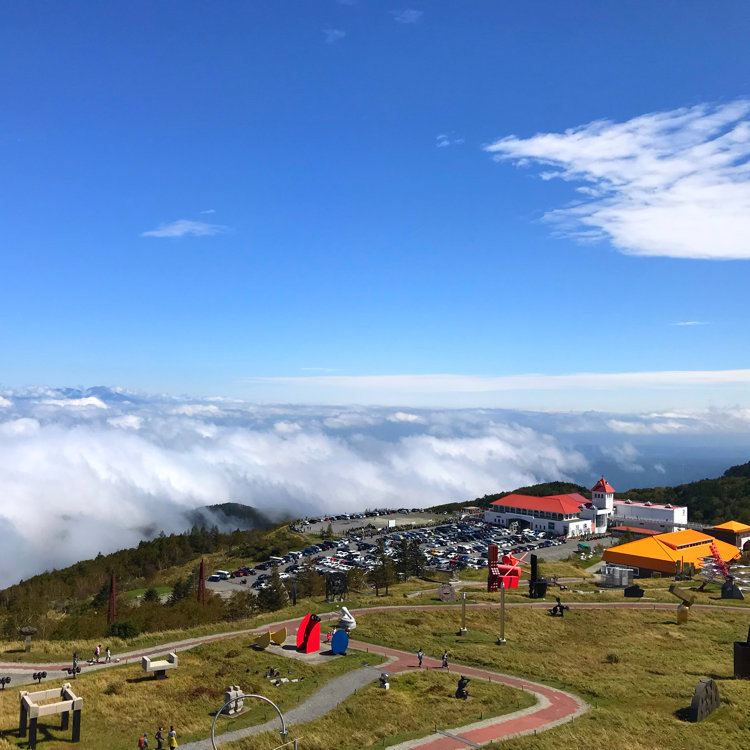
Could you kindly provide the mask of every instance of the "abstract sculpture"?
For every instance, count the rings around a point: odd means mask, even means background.
[[[750,630],[749,628],[746,642],[734,642],[734,677],[738,679],[750,679]]]
[[[533,599],[541,598],[541,599],[545,598],[547,592],[548,582],[546,578],[540,577],[538,575],[538,559],[537,555],[531,554],[531,572],[529,582],[529,597]]]
[[[345,630],[350,631],[356,628],[356,622],[355,618],[351,614],[347,607],[342,607],[339,622],[337,627]]]
[[[558,616],[560,617],[564,617],[564,612],[569,610],[569,606],[561,603],[560,597],[556,597],[556,604],[549,610],[549,614],[554,617]]]
[[[719,707],[720,703],[720,699],[718,689],[714,680],[709,678],[702,678],[696,687],[690,708],[690,720],[694,722],[698,722],[703,720]]]
[[[62,687],[48,690],[33,692],[21,691],[19,695],[20,706],[19,737],[26,737],[28,723],[28,750],[35,750],[37,741],[37,724],[40,717],[56,714],[62,714],[61,729],[68,729],[70,711],[73,711],[72,742],[76,743],[80,741],[82,699],[74,694],[69,683],[65,683]],[[48,701],[54,698],[63,699],[53,703],[47,703],[40,705],[35,701]]]
[[[226,706],[224,711],[228,715],[234,715],[240,713],[243,709],[244,705],[242,689],[237,685],[232,685],[226,689],[224,698]]]
[[[470,680],[464,676],[461,676],[458,682],[457,689],[455,695],[456,698],[465,700],[469,697],[468,692],[466,688]]]
[[[279,630],[270,632],[270,641],[279,646],[283,645],[287,638],[287,629],[288,628],[284,627]]]
[[[320,617],[315,614],[308,614],[303,619],[297,632],[296,645],[297,643],[297,650],[303,653],[309,653],[318,652],[320,645]]]
[[[326,574],[326,600],[329,601],[336,599],[342,600],[348,593],[348,578],[346,574],[341,572]]]
[[[509,554],[503,555],[501,564],[498,561],[498,549],[497,545],[489,545],[488,550],[488,581],[487,588],[488,592],[498,591],[502,580],[505,589],[513,589],[518,588],[521,570],[520,565],[522,558],[518,559]]]
[[[669,593],[681,600],[681,602],[677,610],[677,625],[686,624],[688,621],[688,616],[690,608],[694,603],[696,598],[695,594],[685,592],[675,584],[671,584],[669,587]]]
[[[379,687],[386,690],[389,690],[389,674],[386,672],[382,672],[379,679]]]
[[[342,629],[337,629],[333,635],[331,642],[331,652],[335,655],[339,654],[341,655],[345,655],[349,642],[349,636],[346,630]]]

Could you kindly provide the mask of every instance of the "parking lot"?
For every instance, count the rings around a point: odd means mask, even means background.
[[[298,551],[251,566],[244,566],[217,580],[215,574],[207,582],[208,588],[225,596],[239,590],[255,591],[268,585],[273,565],[277,565],[282,579],[291,580],[309,560],[320,575],[335,572],[347,572],[355,568],[368,572],[377,565],[376,551],[379,540],[383,540],[387,557],[396,558],[401,541],[416,542],[422,551],[427,571],[448,571],[458,568],[482,569],[487,567],[488,544],[497,544],[501,555],[507,553],[520,557],[534,552],[541,560],[555,561],[567,558],[577,550],[579,539],[562,540],[530,531],[513,533],[503,528],[490,525],[479,519],[467,518],[461,520],[416,510],[405,512],[382,512],[375,516],[360,514],[344,518],[324,517],[295,522],[295,528],[319,534],[331,525],[335,536],[344,538],[327,540]],[[613,542],[609,536],[590,543],[608,546]]]

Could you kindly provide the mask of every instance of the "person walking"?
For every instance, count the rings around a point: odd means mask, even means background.
[[[420,648],[417,653],[418,661],[418,665],[421,669],[424,654],[421,648]]]
[[[159,726],[155,734],[155,739],[157,743],[157,747],[156,750],[163,750],[164,737],[162,733],[163,727]]]
[[[97,644],[94,654],[95,656],[95,660],[98,664],[100,658],[101,650],[101,644]]]
[[[174,748],[178,747],[178,744],[175,731],[174,726],[170,726],[170,730],[168,734],[168,748]]]
[[[111,653],[110,648],[108,645],[105,650],[105,663],[110,663],[111,661]]]
[[[446,649],[443,653],[442,658],[442,668],[448,668],[448,653]]]
[[[142,736],[139,738],[138,743],[138,748],[148,748],[148,741],[147,732],[144,732]]]

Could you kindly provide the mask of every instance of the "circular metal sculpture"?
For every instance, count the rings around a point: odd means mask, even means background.
[[[281,728],[280,732],[281,736],[282,744],[285,744],[288,733],[283,715],[277,705],[269,699],[263,696],[255,694],[244,694],[240,695],[236,695],[231,699],[225,702],[216,714],[212,724],[210,737],[213,750],[218,750],[215,735],[215,729],[216,723],[219,717],[231,703],[235,701],[253,698],[262,700],[272,706],[276,711],[279,717],[281,724]]]

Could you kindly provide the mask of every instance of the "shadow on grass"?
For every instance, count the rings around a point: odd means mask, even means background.
[[[157,679],[150,675],[145,675],[135,678],[129,678],[125,681],[130,684],[135,684],[145,682],[153,682]]]

